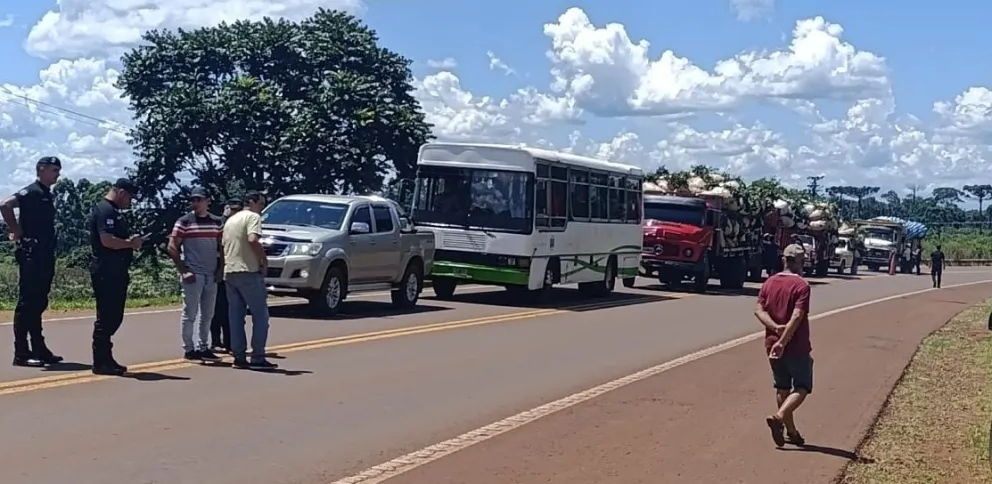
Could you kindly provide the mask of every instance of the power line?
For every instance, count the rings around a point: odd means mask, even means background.
[[[4,85],[0,85],[0,89],[9,95],[24,100],[18,104],[36,108],[39,112],[55,115],[88,125],[125,134],[129,134],[131,128],[117,122],[92,116],[66,108],[44,102],[16,92]],[[41,106],[56,110],[56,113],[49,110],[42,109]],[[35,104],[35,106],[22,102],[25,101]],[[69,115],[76,116],[77,118],[70,117]]]

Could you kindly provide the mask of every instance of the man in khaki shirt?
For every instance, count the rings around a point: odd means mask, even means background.
[[[247,193],[245,199],[245,209],[231,216],[224,224],[222,241],[224,249],[224,269],[231,340],[231,351],[234,357],[233,367],[237,369],[248,368],[266,370],[274,369],[278,366],[267,361],[265,350],[269,326],[269,313],[267,305],[267,292],[264,279],[267,268],[267,260],[261,243],[262,231],[260,213],[267,203],[263,194],[253,191]],[[247,358],[247,339],[245,329],[247,309],[252,312],[251,358]]]

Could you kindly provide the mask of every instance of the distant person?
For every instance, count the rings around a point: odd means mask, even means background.
[[[769,233],[764,233],[762,240],[762,255],[763,265],[770,277],[777,272],[779,262],[778,247],[773,235]]]
[[[220,274],[217,284],[217,294],[215,310],[211,323],[211,350],[218,353],[229,353],[231,349],[230,333],[227,296],[226,291],[226,286],[223,279],[223,264],[220,269]],[[234,214],[242,210],[243,204],[241,200],[237,199],[229,199],[224,209],[222,219],[222,224]]]
[[[915,266],[916,275],[921,275],[921,270],[922,250],[921,243],[914,246],[912,255],[912,259]]]
[[[190,197],[192,211],[179,218],[174,225],[168,244],[168,252],[179,272],[182,284],[183,306],[181,317],[181,335],[184,352],[183,358],[190,361],[221,361],[220,357],[208,347],[208,336],[216,305],[218,275],[222,268],[221,235],[222,219],[209,213],[210,197],[204,188],[193,188]]]
[[[267,202],[261,193],[253,191],[245,196],[246,209],[234,214],[225,222],[223,230],[224,273],[229,310],[229,325],[231,333],[231,348],[234,359],[233,367],[237,369],[274,369],[278,366],[266,360],[266,347],[269,325],[268,296],[264,278],[267,271],[267,259],[261,244],[262,233],[260,213]],[[251,358],[247,360],[246,313],[250,309],[252,319]]]
[[[0,213],[16,246],[15,255],[19,271],[19,292],[13,320],[14,345],[13,366],[37,367],[60,363],[63,358],[54,354],[46,345],[43,335],[42,318],[47,308],[56,265],[56,209],[51,188],[60,178],[61,162],[58,157],[48,156],[40,159],[36,164],[36,181],[20,190],[0,204]],[[19,217],[15,217],[15,208],[19,210]]]
[[[810,306],[810,286],[801,276],[805,255],[802,245],[790,244],[783,252],[784,270],[768,278],[760,289],[755,312],[757,318],[765,328],[765,347],[770,362],[778,410],[765,420],[771,431],[773,440],[778,447],[787,444],[804,445],[805,440],[795,426],[794,413],[812,391],[813,375],[813,363],[808,314]]]
[[[934,251],[930,255],[930,268],[933,285],[934,288],[941,288],[942,274],[946,264],[946,259],[940,245],[937,245]]]
[[[89,217],[90,239],[92,253],[90,270],[92,287],[96,301],[96,319],[94,323],[92,350],[93,354],[93,374],[123,376],[128,369],[113,358],[112,339],[123,323],[130,278],[129,272],[134,250],[142,247],[145,238],[131,234],[129,224],[120,211],[130,207],[136,188],[132,182],[126,179],[118,179],[102,200],[94,204]]]

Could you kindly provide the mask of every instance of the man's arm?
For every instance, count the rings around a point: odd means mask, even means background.
[[[809,309],[810,293],[810,286],[805,284],[798,290],[797,299],[792,314],[789,321],[786,325],[782,335],[779,341],[783,347],[787,345],[795,333],[800,323],[807,317]]]
[[[94,206],[93,215],[101,245],[111,250],[120,250],[132,248],[140,248],[140,245],[135,247],[136,243],[135,240],[141,241],[133,237],[129,239],[118,238],[111,233],[111,229],[107,222],[112,219],[112,214],[103,211]]]
[[[0,205],[0,214],[9,231],[13,235],[14,241],[20,238],[22,233],[21,228],[16,218],[14,210],[16,208],[20,205],[19,200],[19,195],[15,195],[7,198]]]
[[[261,243],[262,234],[261,221],[260,217],[256,214],[252,214],[247,224],[247,237],[249,244],[257,258],[258,258],[262,267],[267,269],[268,263],[267,258],[264,252],[264,249]]]
[[[758,297],[754,313],[756,317],[759,321],[766,329],[777,332],[781,329],[780,325],[774,321],[770,314],[765,309],[767,295],[765,286],[762,284]]]
[[[185,234],[185,226],[183,223],[182,218],[176,222],[170,235],[167,248],[167,252],[181,274],[185,274],[189,272],[188,268],[182,259],[181,254],[181,244]]]

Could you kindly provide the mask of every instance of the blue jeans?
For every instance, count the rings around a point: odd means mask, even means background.
[[[207,350],[210,324],[213,319],[217,293],[217,285],[213,275],[196,274],[193,282],[182,282],[183,302],[183,310],[181,318],[181,331],[184,351],[200,351]]]
[[[247,350],[247,340],[245,328],[246,322],[246,312],[250,309],[252,315],[251,360],[255,361],[264,360],[269,326],[269,313],[267,303],[268,296],[263,275],[259,273],[228,273],[225,277],[225,283],[228,300],[228,308],[232,354],[237,359],[245,358]]]

